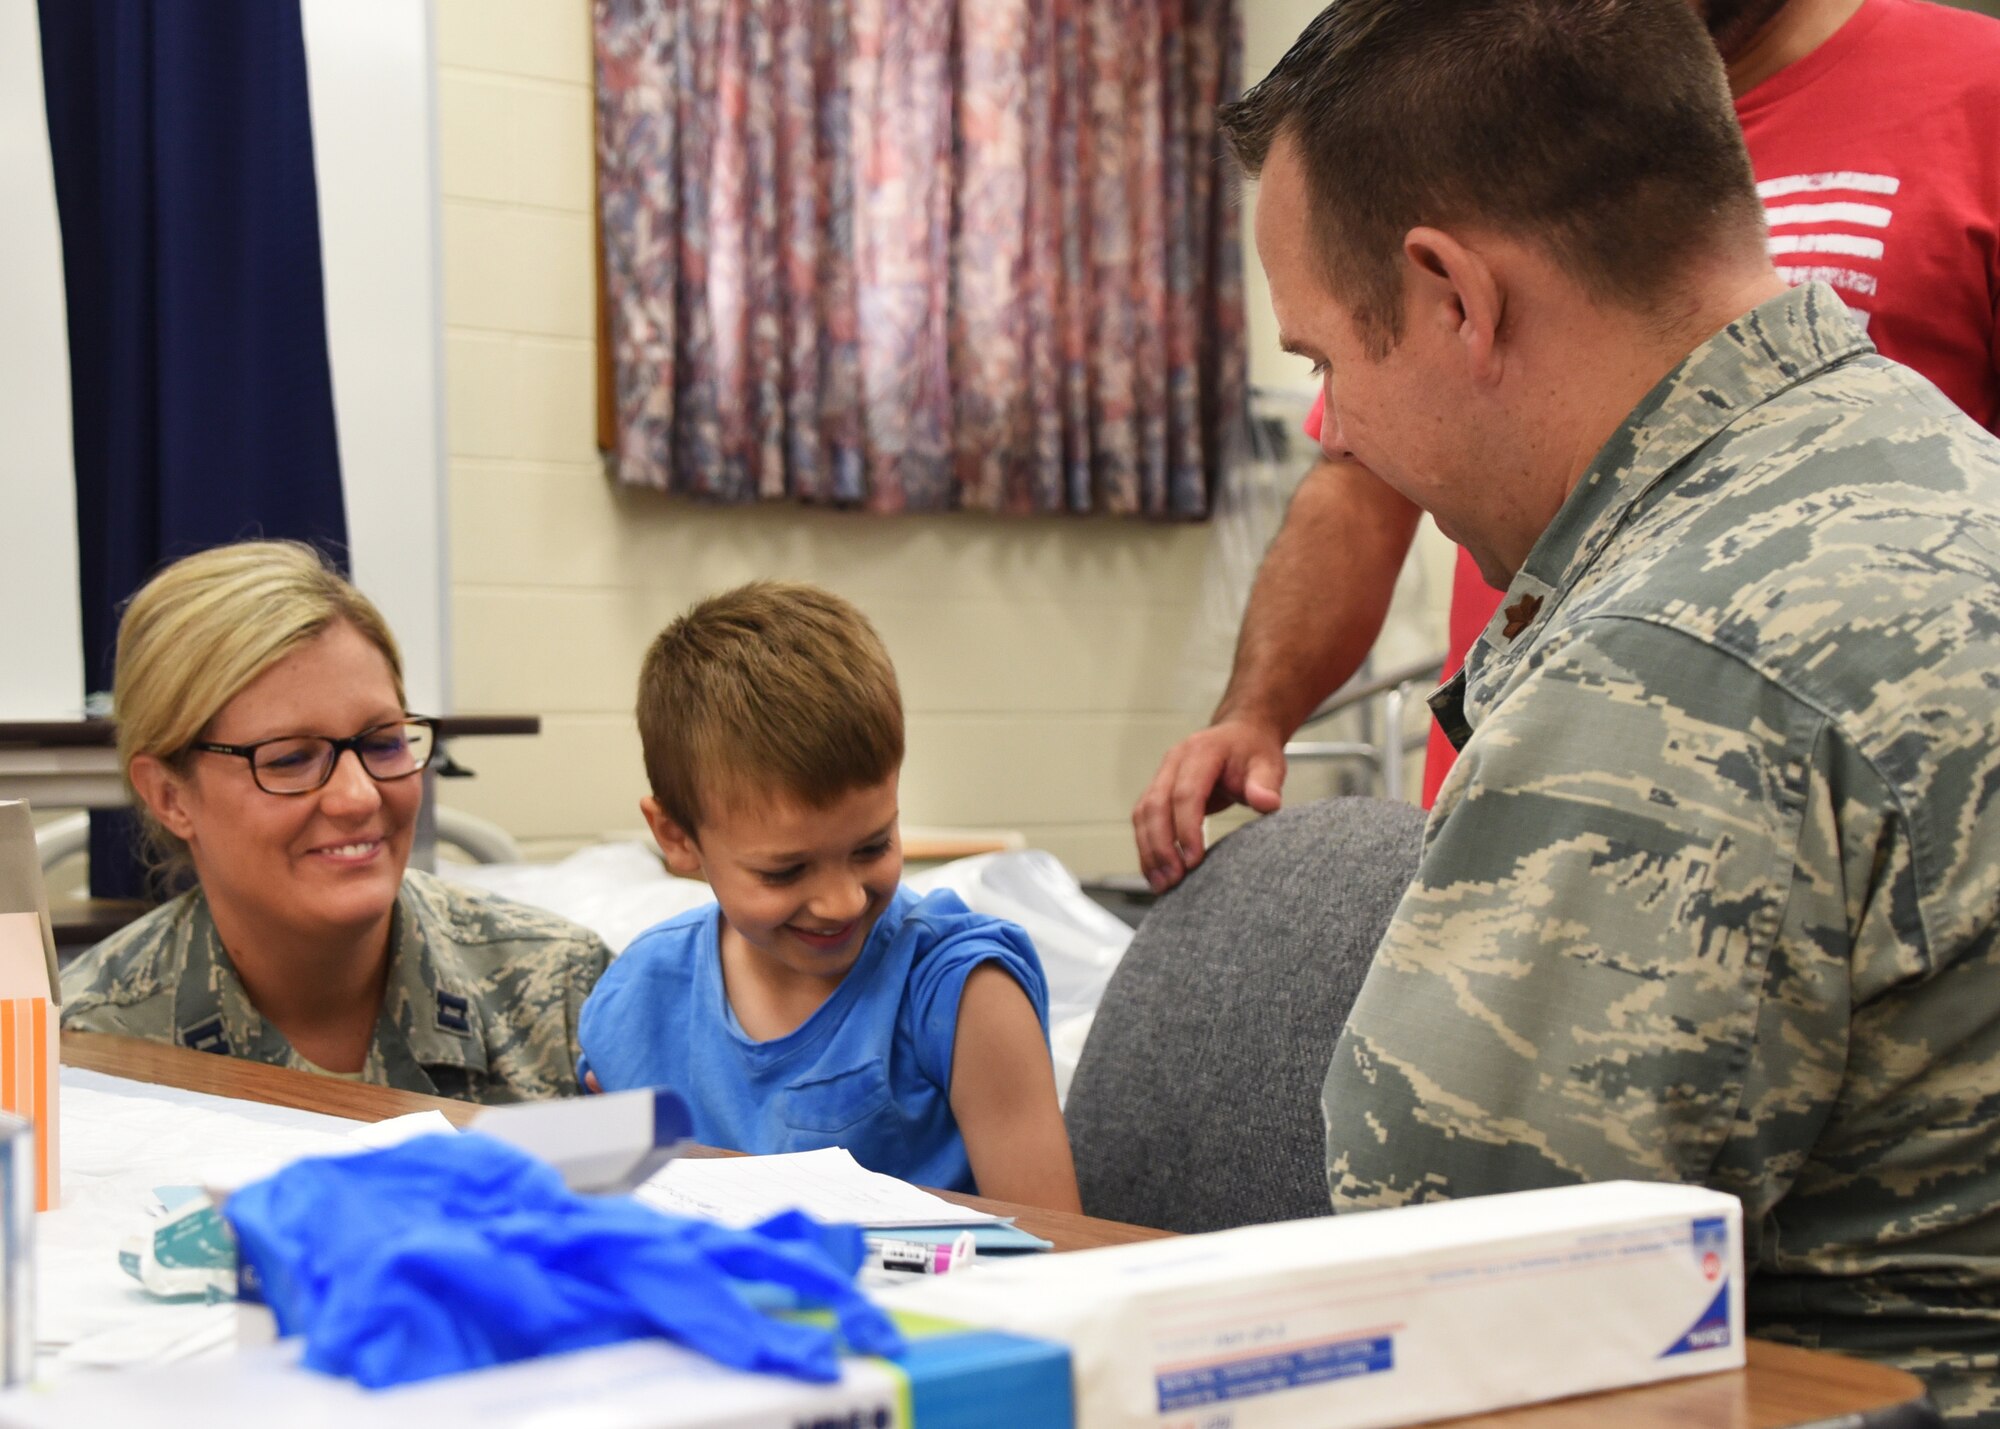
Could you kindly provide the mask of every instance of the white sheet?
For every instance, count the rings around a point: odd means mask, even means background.
[[[446,1125],[435,1112],[375,1124],[142,1083],[65,1066],[60,1083],[63,1148],[63,1207],[36,1217],[38,1377],[56,1376],[78,1366],[124,1365],[226,1350],[234,1347],[234,1307],[155,1301],[117,1266],[120,1241],[148,1228],[155,1187],[242,1184],[301,1156],[347,1153]]]
[[[116,1264],[119,1242],[146,1227],[154,1187],[199,1184],[207,1175],[240,1175],[291,1157],[353,1150],[354,1121],[153,1086],[67,1067],[61,1071],[60,1096],[64,1153],[62,1208],[37,1216],[37,1338],[43,1376],[80,1364],[152,1359],[182,1337],[201,1335],[227,1316],[220,1307],[152,1301]]]

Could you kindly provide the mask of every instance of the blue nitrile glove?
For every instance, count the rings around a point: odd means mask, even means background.
[[[255,1270],[282,1334],[305,1336],[307,1366],[379,1388],[482,1366],[643,1337],[666,1337],[733,1367],[831,1382],[839,1376],[837,1336],[827,1328],[774,1318],[755,1307],[772,1289],[833,1312],[849,1347],[862,1354],[898,1355],[904,1346],[895,1325],[852,1284],[865,1252],[860,1228],[822,1225],[794,1211],[746,1231],[666,1215],[626,1198],[590,1198],[568,1191],[555,1169],[490,1138],[466,1133],[423,1137],[383,1151],[301,1161],[232,1195],[224,1205],[245,1263]]]

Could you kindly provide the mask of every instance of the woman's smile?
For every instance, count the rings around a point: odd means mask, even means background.
[[[317,846],[309,850],[309,854],[340,864],[354,865],[368,862],[379,855],[384,847],[383,840],[378,837]]]

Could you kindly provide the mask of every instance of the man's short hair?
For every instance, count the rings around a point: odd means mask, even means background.
[[[642,666],[636,711],[647,772],[655,800],[683,831],[696,837],[704,816],[738,798],[786,797],[810,807],[825,807],[852,790],[880,783],[898,771],[904,752],[903,715],[896,675],[885,647],[869,621],[851,603],[811,585],[761,581],[703,600],[667,627],[651,644]]]
[[[1220,125],[1242,167],[1255,177],[1281,135],[1298,146],[1329,290],[1353,312],[1364,339],[1379,356],[1394,346],[1402,331],[1402,239],[1413,226],[1473,225],[1544,242],[1556,261],[1600,300],[1646,313],[1657,309],[1699,253],[1733,242],[1763,243],[1763,212],[1717,51],[1687,0],[1333,0],[1265,79],[1220,112]]]

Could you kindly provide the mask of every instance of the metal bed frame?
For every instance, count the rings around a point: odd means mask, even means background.
[[[1403,769],[1407,755],[1424,746],[1429,734],[1405,730],[1405,718],[1410,702],[1438,681],[1445,658],[1440,654],[1342,688],[1316,708],[1284,750],[1287,761],[1350,761],[1363,765],[1380,796],[1396,801],[1409,798]],[[1359,711],[1363,737],[1357,740],[1301,738],[1314,725],[1340,715]]]

